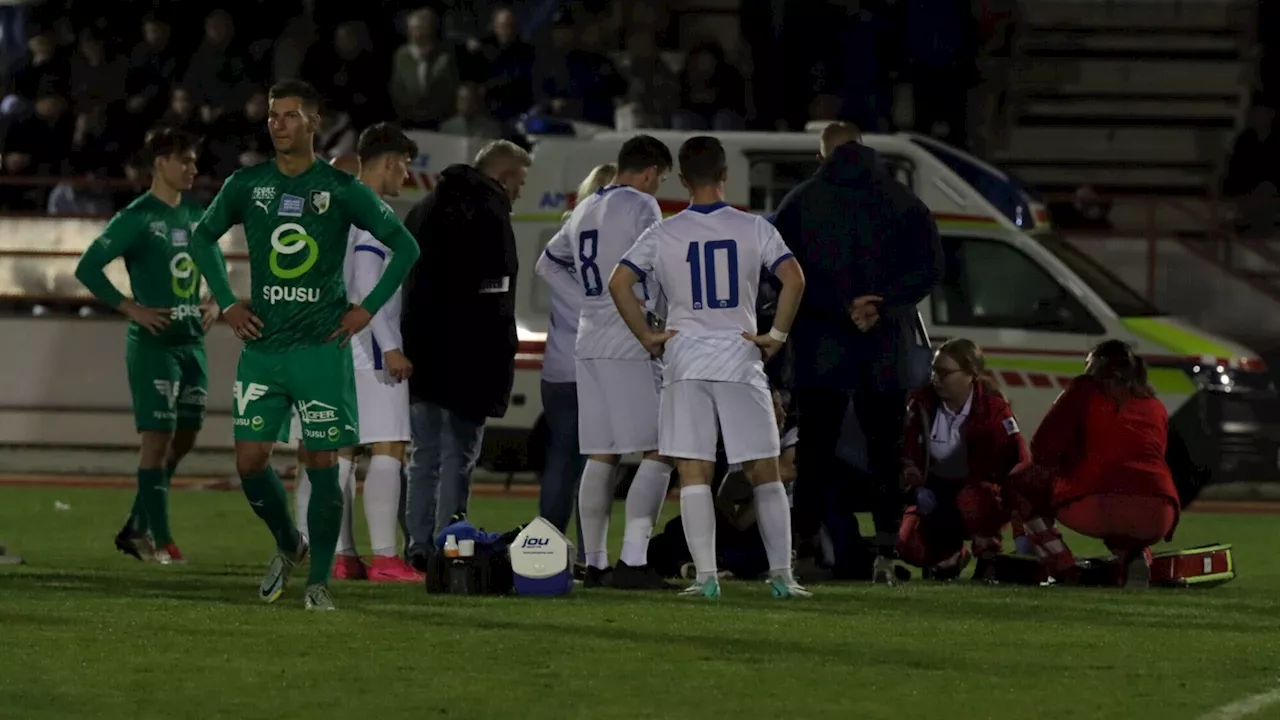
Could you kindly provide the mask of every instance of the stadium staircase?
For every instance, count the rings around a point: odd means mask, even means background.
[[[1235,131],[1250,99],[1253,82],[1253,29],[1257,3],[1238,0],[1024,0],[1019,66],[1015,73],[1014,124],[1003,147],[996,148],[994,160],[1047,193],[1068,193],[1086,183],[1111,196],[1154,195],[1178,199],[1161,207],[1157,225],[1167,228],[1204,227],[1213,190]],[[1117,226],[1131,226],[1148,219],[1112,217]]]

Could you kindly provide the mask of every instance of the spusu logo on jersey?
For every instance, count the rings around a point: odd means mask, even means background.
[[[277,227],[271,234],[271,252],[269,258],[269,268],[273,276],[283,281],[295,281],[305,276],[313,268],[319,257],[318,243],[309,235],[304,227],[297,223],[286,223]],[[302,287],[295,285],[273,285],[263,285],[262,294],[264,300],[273,305],[279,302],[291,302],[314,303],[320,300],[320,289],[316,287]],[[302,255],[300,261],[293,256]]]

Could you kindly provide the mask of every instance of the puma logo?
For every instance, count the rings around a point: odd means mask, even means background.
[[[262,209],[265,214],[269,214],[269,206],[267,202],[259,200],[255,200],[254,204]]]

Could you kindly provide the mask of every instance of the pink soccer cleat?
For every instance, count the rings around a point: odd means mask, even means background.
[[[368,575],[366,567],[358,556],[350,555],[337,555],[335,558],[332,576],[334,580],[361,580],[368,579]]]
[[[425,575],[415,569],[401,558],[396,556],[374,556],[368,571],[368,579],[372,582],[412,582],[419,583],[425,581]]]

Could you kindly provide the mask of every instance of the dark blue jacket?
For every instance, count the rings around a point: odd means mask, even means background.
[[[773,221],[806,274],[806,288],[789,343],[793,357],[793,381],[796,388],[903,390],[911,348],[918,346],[916,306],[943,277],[943,255],[935,223],[928,209],[912,192],[889,175],[874,150],[852,142],[836,149],[814,176],[795,187],[781,203]],[[849,314],[854,299],[869,295],[883,296],[880,322],[868,332],[858,331]]]

